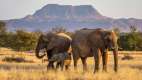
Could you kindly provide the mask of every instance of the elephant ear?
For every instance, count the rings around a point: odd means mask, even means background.
[[[105,45],[110,45],[111,42],[111,44],[116,43],[117,45],[117,39],[118,39],[114,31],[107,31],[105,34],[105,38],[104,36],[105,42],[104,41]]]
[[[104,39],[109,40],[114,40],[112,39],[116,40],[119,38],[117,37],[115,32],[112,30],[111,31],[107,31],[105,35]]]

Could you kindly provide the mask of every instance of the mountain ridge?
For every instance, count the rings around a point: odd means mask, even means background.
[[[32,15],[27,15],[26,17],[19,19],[17,19],[7,20],[6,23],[9,30],[15,30],[18,28],[27,29],[25,30],[32,31],[40,30],[42,31],[46,31],[50,30],[54,27],[64,27],[69,30],[71,31],[75,31],[74,30],[86,27],[87,28],[100,28],[109,29],[115,27],[121,28],[119,29],[122,31],[128,31],[130,25],[136,25],[138,29],[140,29],[141,31],[142,25],[142,19],[138,19],[132,18],[126,19],[124,18],[116,19],[104,16],[98,12],[95,8],[90,5],[79,5],[77,6],[67,5],[49,4],[38,10]]]

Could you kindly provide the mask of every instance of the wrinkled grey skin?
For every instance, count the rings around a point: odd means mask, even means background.
[[[55,54],[51,57],[52,58],[47,61],[50,61],[57,62],[56,67],[56,69],[58,69],[60,65],[62,71],[64,67],[64,64],[65,60],[71,60],[71,54],[70,54],[66,52],[63,53]],[[66,71],[68,69],[69,65],[65,65]]]
[[[114,70],[117,71],[118,59],[118,51],[117,40],[117,36],[110,31],[106,31],[102,29],[98,28],[99,29],[83,29],[76,31],[73,37],[72,38],[72,47],[74,63],[75,70],[77,67],[77,62],[79,58],[81,58],[83,66],[83,70],[85,71],[87,70],[87,66],[86,61],[87,57],[94,57],[95,64],[94,73],[98,71],[99,69],[100,55],[99,50],[100,48],[102,58],[103,68],[104,71],[107,71],[107,49],[111,48],[112,50],[113,48],[114,60]]]
[[[70,46],[71,42],[68,38],[56,35],[57,34],[51,33],[46,33],[48,34],[44,35],[43,34],[39,37],[35,51],[35,53],[36,57],[40,59],[44,57],[46,55],[47,55],[47,58],[50,59],[51,58],[53,54],[64,53],[62,52],[67,52]],[[47,68],[54,68],[53,62],[54,63],[53,61],[49,61]],[[48,54],[44,54],[41,55],[39,54],[40,50],[43,50],[41,49],[46,49],[46,53]]]

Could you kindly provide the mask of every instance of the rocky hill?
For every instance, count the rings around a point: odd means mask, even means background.
[[[130,25],[136,25],[139,30],[140,28],[142,32],[142,19],[138,19],[132,18],[127,19],[123,18],[119,19],[115,19],[101,15],[93,6],[89,5],[83,5],[77,6],[67,5],[49,4],[38,10],[32,15],[27,15],[26,17],[19,19],[8,20],[6,21],[8,29],[10,30],[21,29],[19,28],[25,29],[29,31],[33,31],[38,30],[47,31],[54,27],[64,27],[69,30],[72,31],[77,30],[75,29],[86,28],[102,28],[109,29],[113,27],[117,27],[120,28],[121,31],[128,31]]]

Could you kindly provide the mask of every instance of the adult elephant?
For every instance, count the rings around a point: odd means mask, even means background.
[[[99,69],[100,54],[99,51],[100,50],[102,58],[103,68],[104,71],[107,71],[107,51],[109,48],[113,49],[114,61],[114,70],[117,71],[118,61],[118,51],[117,38],[116,34],[112,31],[106,31],[102,29],[98,28],[99,29],[85,29],[87,28],[76,31],[72,39],[72,49],[73,53],[74,67],[77,68],[77,62],[79,58],[81,58],[83,66],[83,70],[87,70],[87,66],[86,61],[87,57],[94,57],[95,63],[94,73],[98,71]]]
[[[64,53],[62,52],[67,52],[69,48],[71,43],[71,39],[68,37],[66,37],[67,35],[63,33],[57,34],[49,32],[50,33],[48,33],[45,35],[42,34],[39,38],[38,41],[35,51],[35,53],[36,57],[40,59],[44,57],[46,55],[47,55],[47,58],[50,59],[51,58],[53,54]],[[53,63],[55,62],[50,61],[48,64],[47,68],[54,68],[54,67]],[[40,50],[43,50],[41,49],[45,49],[47,54],[43,54],[39,54]]]

